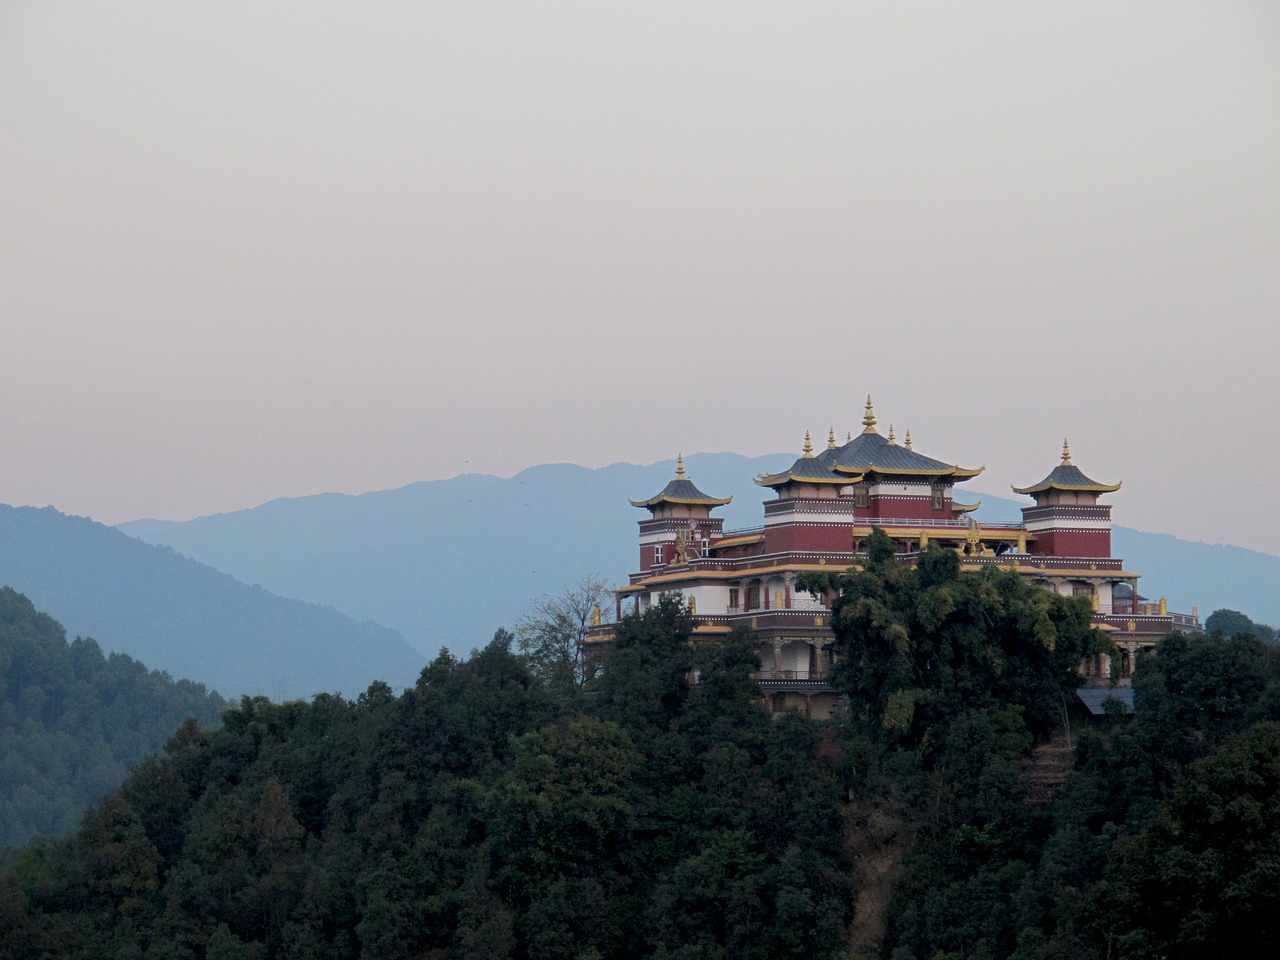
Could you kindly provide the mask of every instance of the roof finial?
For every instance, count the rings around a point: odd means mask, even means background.
[[[1071,465],[1071,456],[1069,448],[1068,440],[1064,438],[1062,457],[1062,465]]]
[[[895,439],[894,429],[892,424],[890,424],[888,436],[887,440],[890,445],[895,445],[896,442]]]
[[[679,480],[687,479],[685,473],[682,454],[679,454],[677,462],[676,479]]]
[[[905,447],[908,451],[912,449],[912,442],[911,435],[909,427],[906,432],[905,441]]]
[[[812,448],[810,432],[806,430],[803,448],[803,453],[806,458],[812,458]]]
[[[833,449],[836,445],[836,439],[833,426],[831,426],[829,430],[828,449]]]
[[[847,442],[851,442],[852,440],[852,435],[851,431],[847,431]]]
[[[875,433],[875,426],[876,420],[873,410],[871,395],[867,395],[864,417],[862,421],[864,425],[863,434]]]

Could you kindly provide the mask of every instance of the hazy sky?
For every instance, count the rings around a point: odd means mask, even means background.
[[[883,427],[911,428],[917,451],[988,471],[970,486],[998,491],[1041,479],[1069,435],[1077,464],[1102,481],[1123,480],[1115,517],[1127,525],[1280,552],[1280,513],[1271,485],[1280,474],[1280,6],[1257,3],[690,3],[268,3],[0,2],[0,502],[54,506],[110,523],[145,516],[182,518],[327,490],[359,492],[476,470],[507,475],[539,462],[653,462],[681,451],[798,452],[804,430],[855,429],[869,391]]]

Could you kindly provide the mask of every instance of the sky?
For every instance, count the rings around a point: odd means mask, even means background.
[[[325,491],[361,492],[478,471],[508,476],[536,463],[650,463],[682,452],[799,453],[804,431],[856,430],[869,392],[882,428],[911,429],[918,452],[987,471],[969,488],[1001,493],[1044,477],[1069,436],[1075,463],[1102,482],[1124,481],[1114,519],[1128,526],[1280,553],[1280,519],[1269,484],[1280,472],[1280,331],[1280,8],[1272,2],[893,3],[605,2],[464,3],[0,2],[0,502],[52,506],[109,523],[144,517],[182,519]]]

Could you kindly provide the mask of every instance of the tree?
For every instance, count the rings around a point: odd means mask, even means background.
[[[598,666],[587,654],[585,643],[587,634],[594,623],[607,622],[612,592],[599,576],[589,575],[558,593],[541,596],[517,623],[515,631],[519,650],[527,656],[534,671],[554,693],[575,693],[596,678]]]
[[[887,536],[877,528],[869,539],[865,569],[833,579],[801,577],[800,589],[839,591],[832,608],[838,660],[831,683],[850,697],[853,715],[890,740],[916,744],[929,738],[929,729],[975,707],[998,708],[1012,704],[1023,709],[1032,732],[1042,734],[1057,721],[1062,700],[1078,683],[1077,667],[1084,656],[1111,650],[1110,642],[1091,628],[1088,604],[1035,587],[1011,571],[987,568],[973,573],[961,572],[955,553],[931,544],[922,554],[916,569],[897,563]]]
[[[1280,907],[1280,827],[1280,724],[1261,722],[1226,742],[1221,750],[1189,768],[1175,795],[1162,806],[1154,822],[1137,838],[1124,838],[1110,850],[1105,881],[1095,888],[1092,906],[1095,918],[1116,938],[1120,957],[1229,957],[1273,954],[1280,944],[1280,928],[1274,920]]]
[[[1228,637],[1240,634],[1250,634],[1263,640],[1272,641],[1279,639],[1276,629],[1268,625],[1254,622],[1245,614],[1235,610],[1223,608],[1215,611],[1206,618],[1205,627],[1211,632],[1219,631]]]

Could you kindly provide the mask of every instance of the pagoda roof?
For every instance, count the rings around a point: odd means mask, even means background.
[[[843,445],[828,451],[830,455],[828,462],[834,471],[841,474],[867,474],[911,476],[949,477],[960,480],[978,475],[984,468],[963,468],[955,464],[948,464],[916,452],[911,448],[909,431],[906,447],[896,444],[891,425],[888,439],[879,434],[875,427],[876,421],[868,395],[863,432]]]
[[[779,487],[791,482],[840,485],[846,485],[853,481],[850,477],[833,473],[830,465],[835,448],[830,447],[820,455],[815,457],[812,452],[810,436],[806,431],[803,455],[788,469],[778,473],[756,476],[755,484],[768,487]]]
[[[1101,493],[1113,492],[1121,488],[1122,483],[1110,484],[1100,483],[1090,478],[1071,462],[1068,442],[1064,439],[1062,458],[1061,463],[1057,466],[1040,482],[1032,486],[1011,488],[1015,493],[1029,495],[1050,490]]]
[[[731,502],[733,496],[726,498],[714,498],[702,492],[685,475],[682,455],[678,457],[676,476],[657,494],[645,500],[628,500],[635,507],[649,508],[665,503],[692,505],[719,506]]]

